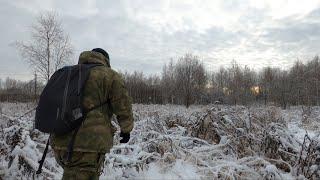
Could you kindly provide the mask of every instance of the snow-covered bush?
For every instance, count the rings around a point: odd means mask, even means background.
[[[319,136],[310,137],[310,136],[301,137],[294,133],[297,129],[288,129],[293,126],[290,118],[298,116],[296,109],[289,111],[283,111],[277,107],[253,108],[217,105],[184,107],[171,105],[133,105],[135,124],[130,141],[126,144],[119,144],[119,134],[115,135],[114,146],[106,156],[105,167],[100,179],[218,179],[277,179],[308,178],[315,179],[319,178],[320,147]],[[37,177],[35,173],[48,136],[33,129],[34,112],[29,110],[33,108],[31,104],[4,104],[3,113],[0,117],[2,121],[0,132],[0,176],[4,178],[15,177],[19,179],[57,179],[61,178],[63,170],[55,161],[51,149],[44,164],[43,173]],[[113,123],[120,132],[119,126],[114,121]],[[303,124],[300,112],[300,120],[299,124]]]

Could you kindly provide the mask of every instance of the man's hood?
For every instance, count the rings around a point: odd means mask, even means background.
[[[80,54],[78,64],[85,64],[94,63],[98,63],[108,66],[106,67],[110,67],[110,64],[109,59],[108,59],[102,54],[97,52],[89,51],[85,51]]]

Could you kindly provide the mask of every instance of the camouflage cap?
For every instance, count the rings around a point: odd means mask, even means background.
[[[95,48],[90,51],[98,52],[102,54],[109,60],[110,60],[109,57],[109,55],[104,49],[100,48]]]

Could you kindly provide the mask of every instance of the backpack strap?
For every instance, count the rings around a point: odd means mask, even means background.
[[[66,162],[70,162],[72,157],[73,152],[73,148],[76,137],[77,134],[80,128],[80,126],[76,128],[72,135],[72,137],[68,145],[67,150],[67,151],[64,158],[68,161]],[[86,117],[87,113],[88,113],[93,110],[103,106],[104,105],[109,103],[110,102],[109,98],[108,100],[103,103],[102,103],[99,105],[93,107],[85,111],[84,114],[85,115],[84,118]]]
[[[69,143],[67,148],[67,152],[65,155],[67,162],[70,162],[71,158],[72,158],[73,148],[76,136],[77,133],[80,128],[80,126],[76,128],[72,135],[72,137]],[[50,136],[49,137],[47,141],[46,146],[41,159],[38,163],[39,163],[39,166],[37,172],[36,170],[36,174],[38,174],[42,173],[42,168],[48,151]],[[103,106],[104,105],[110,102],[109,98],[108,100],[100,104],[89,109],[85,111],[84,112],[84,119],[86,115],[86,114],[93,110]],[[85,64],[88,65],[90,69],[97,66],[103,66],[103,64],[97,63],[94,63],[90,64]],[[79,78],[78,93],[80,93],[80,81],[82,77],[81,76],[81,66],[80,64],[79,70],[79,74],[80,74]]]
[[[73,152],[73,148],[76,137],[77,134],[80,128],[80,126],[76,128],[73,133],[72,136],[71,140],[69,141],[66,154],[65,153],[64,157],[68,163],[69,161],[70,163],[72,156]],[[102,103],[87,110],[85,110],[83,111],[84,115],[84,120],[85,120],[87,113],[88,113],[93,110],[103,106],[104,105],[110,102],[109,98],[108,100]],[[90,69],[97,66],[103,66],[103,64],[97,63],[89,63],[91,64],[86,64]],[[80,85],[78,88],[78,93],[80,93]],[[79,72],[81,75],[81,67],[80,65]],[[80,78],[79,76],[79,80],[80,82]],[[82,124],[84,122],[83,120]]]
[[[48,149],[49,145],[50,135],[47,141],[46,146],[41,159],[38,163],[39,163],[39,166],[37,172],[36,170],[36,174],[40,174],[42,171],[42,167],[47,154]]]
[[[73,152],[73,148],[76,136],[76,133],[77,135],[79,128],[80,130],[80,126],[76,128],[72,135],[72,137],[68,145],[67,150],[67,151],[64,158],[68,161],[66,162],[70,162],[72,157]]]
[[[67,162],[70,162],[72,157],[73,150],[73,146],[76,138],[76,136],[80,128],[80,125],[73,133],[70,141],[68,145],[67,153],[65,159],[66,157]],[[38,162],[39,164],[38,170],[37,170],[36,174],[41,174],[42,172],[42,168],[44,161],[46,158],[48,152],[50,140],[50,136],[49,135],[47,142],[46,147],[43,152],[41,160]],[[100,104],[91,108],[84,112],[85,114],[85,115],[91,111],[103,106],[104,105],[109,103],[110,101],[109,99],[103,103]]]

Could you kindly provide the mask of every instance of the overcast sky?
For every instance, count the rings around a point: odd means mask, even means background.
[[[320,0],[201,0],[116,0],[112,1],[78,0],[73,1],[59,0],[0,0],[0,22],[1,26],[0,37],[0,78],[10,77],[27,80],[32,78],[32,72],[27,63],[22,60],[15,49],[9,45],[17,40],[28,40],[31,25],[40,12],[54,10],[60,15],[66,33],[70,35],[75,51],[74,64],[80,52],[97,47],[103,48],[109,52],[112,66],[118,70],[131,72],[135,70],[142,71],[148,74],[160,73],[162,66],[172,58],[176,59],[186,53],[192,53],[199,56],[209,70],[215,70],[222,65],[227,66],[234,58],[240,65],[247,65],[256,69],[266,66],[273,66],[287,69],[297,59],[305,61],[320,53]]]

